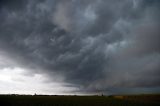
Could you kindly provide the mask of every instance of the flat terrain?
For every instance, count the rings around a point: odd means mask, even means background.
[[[38,95],[34,96],[30,95],[0,95],[0,106],[160,106],[160,95],[156,94],[158,95],[126,95],[108,96],[50,96]]]

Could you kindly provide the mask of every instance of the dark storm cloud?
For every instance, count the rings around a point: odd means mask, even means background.
[[[160,18],[159,10],[160,2],[156,0],[112,0],[54,0],[36,1],[28,0],[28,1],[17,0],[13,2],[5,1],[1,1],[0,8],[0,49],[6,52],[22,67],[29,68],[42,71],[29,72],[32,73],[45,73],[49,75],[52,82],[52,77],[59,75],[64,77],[65,82],[70,83],[78,87],[81,92],[85,91],[90,92],[103,91],[109,88],[119,87],[155,87],[160,86],[160,66],[159,68],[160,60],[160,46],[159,16]]]
[[[25,5],[27,2],[28,1],[20,0],[16,0],[12,1],[8,0],[1,0],[0,3],[0,8],[7,7],[9,9],[16,10],[23,9],[23,7],[27,6]]]

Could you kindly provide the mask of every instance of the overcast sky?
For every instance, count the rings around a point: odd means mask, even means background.
[[[1,0],[0,3],[0,93],[16,93],[31,94],[35,93],[44,94],[96,94],[103,93],[107,94],[130,93],[145,93],[160,92],[160,11],[160,0]]]

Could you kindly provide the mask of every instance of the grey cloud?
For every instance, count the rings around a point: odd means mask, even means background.
[[[124,1],[115,0],[111,1],[107,0],[68,0],[70,1],[63,0],[29,1],[22,3],[17,0],[13,3],[9,2],[5,2],[1,3],[0,18],[1,25],[0,26],[0,46],[1,50],[5,51],[18,62],[20,66],[32,69],[31,73],[45,73],[49,75],[51,81],[55,79],[54,76],[63,76],[65,82],[69,83],[73,86],[75,85],[79,90],[81,92],[94,92],[106,90],[109,88],[116,87],[118,88],[123,87],[155,87],[160,86],[159,71],[160,58],[159,47],[159,17],[159,2],[155,0],[155,2],[142,0],[138,1],[134,0],[122,0]],[[40,70],[34,72],[33,69]],[[14,9],[10,8],[14,7]]]

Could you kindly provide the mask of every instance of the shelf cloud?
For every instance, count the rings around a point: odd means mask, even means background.
[[[38,74],[47,79],[43,84],[48,84],[54,83],[58,83],[57,87],[62,87],[60,92],[63,92],[63,89],[70,89],[65,92],[74,93],[74,92],[85,93],[110,92],[109,89],[114,88],[153,88],[160,87],[160,11],[159,13],[160,5],[159,0],[33,0],[16,0],[12,1],[6,0],[1,0],[0,4],[0,74],[4,73],[4,69],[9,69],[11,73],[17,69],[27,70],[23,75],[22,79],[33,77]],[[55,93],[54,88],[53,91],[48,92]],[[6,86],[6,82],[2,84]],[[56,85],[54,84],[52,87],[56,87]],[[113,89],[111,93],[115,93]],[[3,79],[0,78],[0,82],[3,80]],[[14,77],[17,74],[13,74]]]

